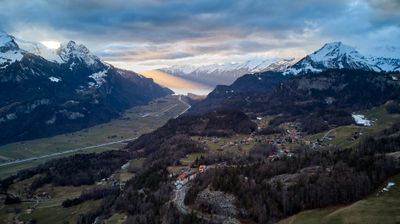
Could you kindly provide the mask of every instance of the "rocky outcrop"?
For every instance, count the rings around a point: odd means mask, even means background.
[[[199,193],[196,199],[196,204],[199,204],[201,208],[202,207],[206,207],[210,209],[210,213],[222,215],[231,217],[239,214],[239,212],[235,205],[236,198],[233,195],[225,193],[221,191],[212,191],[208,189],[205,189],[205,190]]]

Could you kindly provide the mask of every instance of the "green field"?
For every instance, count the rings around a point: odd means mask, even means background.
[[[135,159],[131,160],[130,165],[129,163],[129,168],[141,168],[145,160],[145,158],[137,158],[139,159]]]
[[[34,195],[45,192],[52,198],[46,199],[42,199],[37,202],[35,200],[27,198],[25,193],[34,179],[40,176],[37,175],[28,179],[12,184],[9,188],[8,192],[19,196],[24,202],[18,204],[5,206],[3,203],[0,209],[0,223],[13,223],[17,216],[19,221],[24,221],[35,220],[39,223],[64,223],[65,221],[69,221],[75,224],[80,214],[83,214],[94,208],[100,204],[100,201],[88,201],[79,205],[68,208],[65,208],[61,205],[64,200],[78,197],[82,191],[92,188],[95,185],[86,185],[78,187],[66,186],[59,186],[55,187],[49,184],[47,184],[34,191]],[[35,207],[36,204],[36,208],[29,214],[27,213],[27,209]]]
[[[62,207],[62,202],[68,199],[78,198],[82,193],[84,191],[95,188],[104,187],[104,184],[83,185],[78,187],[68,186],[54,186],[51,184],[47,184],[39,188],[33,192],[32,196],[28,197],[26,193],[29,192],[29,188],[33,181],[40,176],[39,174],[25,180],[16,182],[8,187],[8,192],[19,197],[24,202],[13,205],[4,205],[3,201],[5,196],[1,195],[0,218],[0,223],[12,223],[15,221],[26,221],[33,220],[39,223],[58,223],[62,224],[67,222],[72,223],[77,223],[77,221],[81,215],[93,210],[100,205],[101,200],[90,200],[78,205],[67,208]],[[109,185],[111,181],[115,181],[119,182],[126,181],[132,178],[133,173],[129,173],[127,168],[116,171],[110,178],[110,180],[107,184]],[[104,223],[121,223],[125,220],[126,216],[122,214],[116,214],[113,216]],[[129,166],[132,167],[139,167],[143,164],[144,158],[131,160]],[[43,194],[44,192],[51,197],[38,200],[32,199],[33,195]],[[32,209],[31,213],[28,213],[28,209]]]
[[[305,211],[281,221],[279,224],[316,224],[325,223],[330,224],[343,223],[347,224],[354,223],[358,223],[362,224],[366,223],[373,224],[391,224],[400,223],[400,174],[391,178],[380,187],[377,192],[374,193],[365,199],[356,202],[347,206],[341,206]],[[392,182],[396,184],[390,188],[388,192],[380,192],[386,186],[388,182]]]
[[[252,147],[256,144],[256,140],[249,141],[249,144],[240,144],[240,141],[249,137],[249,135],[242,135],[236,134],[230,137],[218,138],[218,141],[214,142],[209,137],[204,143],[208,148],[209,149],[208,153],[228,153],[226,152],[237,154],[245,154],[249,152]],[[199,140],[200,136],[192,136],[193,140],[201,142],[201,140]],[[238,145],[229,145],[230,142],[238,142]]]
[[[63,224],[67,222],[70,223],[77,223],[79,218],[81,214],[85,214],[90,211],[93,211],[98,205],[99,207],[100,200],[94,201],[90,200],[78,205],[67,208],[60,206],[48,207],[35,209],[31,214],[26,214],[20,215],[20,220],[24,221],[35,220],[39,223],[58,224]]]
[[[186,166],[192,164],[194,161],[202,156],[204,156],[207,154],[203,153],[194,153],[186,155],[186,157],[181,159],[180,162],[182,165]]]
[[[127,181],[131,179],[134,175],[135,174],[131,171],[129,170],[133,170],[135,168],[141,168],[145,160],[145,158],[137,158],[139,159],[134,159],[129,161],[129,164],[127,168],[119,170],[115,174],[116,179],[120,182]]]
[[[163,125],[171,118],[183,111],[186,107],[183,103],[178,100],[178,96],[168,96],[156,100],[147,105],[132,108],[126,111],[121,118],[114,119],[107,123],[101,124],[90,128],[75,132],[52,137],[27,141],[23,141],[0,146],[0,162],[5,162],[34,157],[73,149],[82,147],[89,146],[131,138],[147,133]],[[0,167],[0,179],[15,173],[19,170],[35,166],[55,157],[41,159]],[[98,152],[115,149],[119,149],[124,145],[119,143],[88,150],[84,152]],[[68,156],[72,154],[65,154],[58,157]]]
[[[365,116],[369,120],[373,121],[373,125],[368,127],[355,125],[351,125],[341,126],[330,130],[328,136],[333,137],[333,140],[326,142],[340,147],[345,148],[353,147],[357,145],[361,139],[367,136],[370,136],[390,127],[393,123],[400,120],[400,116],[397,114],[390,114],[386,112],[385,106],[381,106],[372,109],[358,112],[355,114],[361,114]],[[327,131],[313,135],[306,136],[305,139],[312,140],[321,139],[328,131]],[[357,132],[362,131],[362,136],[355,140],[352,139],[353,133]]]

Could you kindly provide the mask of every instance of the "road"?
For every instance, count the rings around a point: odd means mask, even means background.
[[[191,108],[191,106],[189,104],[182,100],[182,95],[179,95],[179,96],[178,100],[183,103],[183,104],[187,106],[187,108],[176,116],[173,118],[177,118],[183,114]]]
[[[85,151],[91,149],[106,146],[135,140],[139,137],[133,137],[135,138],[130,138],[124,139],[117,141],[109,142],[96,145],[89,146],[77,148],[65,151],[47,154],[29,158],[16,160],[11,162],[2,163],[1,162],[0,167],[3,167],[31,161],[57,156],[78,152]],[[182,100],[182,96],[180,95],[178,99],[180,102],[187,106],[187,108],[176,116],[174,118],[178,117],[187,111],[191,106],[184,101]],[[174,107],[178,105],[176,103],[175,105],[169,106],[159,112],[156,112],[156,116],[160,116],[160,113],[164,113],[168,111]]]
[[[335,129],[332,129],[330,130],[324,135],[322,139],[325,139],[329,134],[329,133],[333,131]]]
[[[160,111],[151,113],[147,113],[141,116],[142,118],[151,116],[152,117],[158,117],[162,115],[170,110],[175,107],[179,105],[178,104],[174,104],[174,105],[169,106],[165,108]]]
[[[189,189],[188,185],[186,185],[179,189],[175,189],[175,198],[173,199],[173,203],[175,204],[177,209],[182,213],[184,214],[188,214],[189,212],[189,211],[185,205],[184,206],[184,201],[185,195],[188,189]]]
[[[91,146],[83,147],[78,148],[65,151],[61,152],[53,153],[39,156],[35,157],[32,157],[24,159],[17,160],[10,162],[0,164],[0,167],[16,164],[30,161],[47,158],[61,155],[66,154],[73,153],[90,149],[106,146],[125,142],[134,140],[138,138],[139,137],[136,137],[132,138],[124,139],[117,141],[109,142]]]

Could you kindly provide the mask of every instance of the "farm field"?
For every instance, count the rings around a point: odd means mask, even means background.
[[[100,200],[96,201],[88,201],[76,206],[73,206],[69,208],[65,208],[61,205],[64,200],[79,197],[82,191],[92,188],[92,185],[86,185],[78,187],[66,186],[54,186],[47,184],[34,191],[34,195],[43,193],[44,192],[51,197],[43,199],[37,201],[33,199],[29,199],[25,194],[26,190],[34,180],[40,176],[36,175],[35,176],[11,185],[8,192],[19,196],[24,202],[17,204],[2,206],[0,209],[0,223],[13,223],[19,221],[24,221],[35,220],[39,223],[63,223],[66,221],[74,221],[71,223],[76,223],[80,214],[84,214],[89,210],[94,208],[100,204]],[[30,212],[29,209],[33,209]]]
[[[13,223],[19,221],[35,221],[38,223],[59,223],[63,224],[67,222],[76,224],[81,214],[85,214],[97,207],[101,205],[101,200],[89,200],[77,205],[65,208],[61,205],[65,200],[77,198],[84,192],[92,189],[110,186],[114,182],[120,183],[125,182],[132,178],[134,174],[128,171],[131,168],[137,168],[141,167],[144,161],[144,158],[130,160],[128,166],[123,166],[108,178],[91,185],[82,185],[77,187],[71,186],[55,186],[52,184],[47,184],[37,189],[28,196],[29,189],[34,180],[42,176],[38,174],[28,179],[16,182],[8,187],[8,193],[18,196],[23,202],[18,204],[4,205],[4,198],[0,199],[1,204],[0,209],[0,223]],[[104,223],[121,223],[125,220],[126,216],[122,214],[115,214]],[[48,195],[37,200],[34,196],[43,194]]]
[[[326,142],[344,148],[348,148],[356,146],[362,138],[375,134],[391,126],[396,121],[400,120],[400,116],[397,114],[389,114],[386,110],[384,106],[380,106],[369,110],[360,111],[355,114],[361,114],[365,116],[368,120],[372,121],[372,126],[368,126],[350,125],[342,126],[326,131],[317,134],[305,136],[305,139],[310,140],[314,140],[321,139],[327,134],[328,137],[332,137],[332,140]],[[359,138],[353,139],[354,133],[360,133],[361,131],[362,135],[358,135]]]

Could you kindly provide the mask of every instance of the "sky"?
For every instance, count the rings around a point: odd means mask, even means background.
[[[236,62],[256,58],[272,58],[291,57],[300,58],[320,48],[325,42],[340,41],[357,49],[364,54],[400,58],[400,0],[227,0],[16,0],[0,0],[0,28],[18,38],[26,40],[54,43],[72,40],[85,45],[93,52],[104,60],[119,67],[139,71],[163,67],[176,64],[202,64]]]

